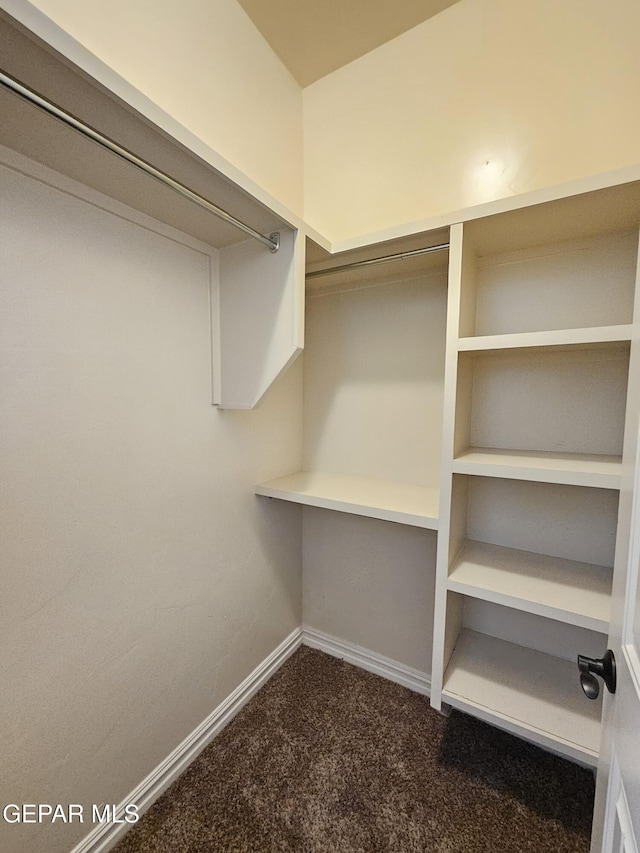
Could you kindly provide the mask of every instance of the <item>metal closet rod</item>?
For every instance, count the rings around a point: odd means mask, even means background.
[[[307,279],[334,274],[349,270],[407,259],[413,257],[439,251],[449,250],[449,242],[427,247],[426,247],[367,260],[358,261],[338,266],[323,269],[307,273],[306,276]]]
[[[273,252],[277,252],[280,246],[280,236],[277,232],[266,236],[247,225],[226,211],[171,177],[77,118],[43,96],[26,86],[0,69],[0,83],[5,87],[98,144],[157,180],[163,184],[217,217],[257,240]]]

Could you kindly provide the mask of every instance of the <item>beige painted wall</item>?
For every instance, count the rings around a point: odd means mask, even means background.
[[[0,166],[0,227],[3,249],[0,295],[0,442],[1,529],[3,586],[0,598],[3,734],[0,743],[3,803],[118,803],[152,770],[301,622],[301,508],[254,497],[253,483],[299,467],[302,456],[301,365],[296,365],[272,388],[257,411],[221,412],[211,406],[209,259],[188,237],[171,239]],[[17,853],[63,853],[91,830],[91,825],[11,826],[0,820],[0,849]]]
[[[79,3],[75,0],[35,0],[34,5],[85,47],[251,179],[298,215],[302,210],[302,91],[235,0],[157,0],[153,4],[132,0],[93,0],[89,3]]]
[[[439,485],[447,289],[446,271],[432,270],[429,275],[372,286],[360,281],[360,286],[335,292],[320,289],[307,295],[306,332],[304,359],[304,469],[435,487]]]
[[[509,0],[462,0],[449,9],[304,90],[305,160],[305,216],[310,224],[336,241],[640,162],[640,58],[637,35],[640,30],[640,4],[635,0],[576,0],[524,2]]]
[[[377,653],[427,674],[431,672],[436,543],[436,532],[404,525],[310,507],[303,508],[303,622],[312,628]]]

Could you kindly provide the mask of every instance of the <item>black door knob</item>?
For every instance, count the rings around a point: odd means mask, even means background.
[[[595,659],[580,655],[578,657],[578,667],[580,674],[580,682],[585,695],[590,699],[595,700],[599,694],[599,683],[596,676],[600,676],[603,680],[610,693],[615,693],[616,687],[616,669],[615,656],[611,650],[607,650],[602,659]]]

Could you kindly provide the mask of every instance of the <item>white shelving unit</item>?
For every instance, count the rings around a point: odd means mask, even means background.
[[[617,206],[613,189],[506,213],[453,227],[451,247],[440,513],[435,609],[432,705],[449,704],[580,762],[596,765],[599,747],[600,703],[587,700],[580,689],[575,657],[578,652],[600,656],[607,647],[618,496],[621,480],[628,368],[635,298],[640,205]]]
[[[364,267],[307,280],[306,341],[304,360],[304,470],[256,485],[257,495],[436,531],[439,511],[439,476],[446,316],[447,252],[441,252],[383,265]],[[427,237],[419,236],[368,251],[375,256],[448,241],[447,231]],[[362,250],[337,258],[327,257],[315,263],[311,253],[311,270],[366,259]]]
[[[447,286],[444,267],[433,257],[394,268],[348,271],[307,283],[303,470],[255,486],[258,495],[406,526],[405,545],[411,528],[437,531],[431,701],[435,708],[449,704],[580,762],[597,764],[601,703],[592,703],[581,693],[575,659],[578,653],[601,657],[607,647],[619,493],[625,462],[624,440],[629,358],[635,335],[640,190],[624,185],[477,219],[451,227]],[[358,540],[357,523],[309,514],[304,550],[315,593],[324,603],[338,586],[352,607],[340,606],[350,625],[356,612],[377,612],[379,602],[363,601],[370,577],[389,592],[397,566],[409,555],[399,537],[375,527],[376,554]],[[386,254],[389,247],[372,246],[344,257],[309,256],[308,270]],[[347,578],[343,583],[325,562],[338,556]],[[415,242],[442,242],[446,234],[412,237]],[[358,620],[359,637],[367,630]]]

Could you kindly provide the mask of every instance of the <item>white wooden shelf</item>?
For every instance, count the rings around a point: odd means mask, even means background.
[[[523,333],[463,337],[458,340],[458,350],[462,352],[483,352],[510,349],[579,347],[583,348],[600,346],[604,344],[627,342],[631,340],[632,328],[630,324],[620,325]]]
[[[438,489],[382,480],[313,471],[303,471],[259,484],[255,488],[256,494],[302,504],[385,520],[428,529],[437,529],[439,496]]]
[[[443,698],[450,705],[533,742],[593,766],[597,765],[600,737],[601,700],[589,701],[580,688],[577,667],[575,663],[465,629],[459,637],[445,674]]]
[[[475,475],[602,488],[620,489],[621,458],[616,456],[608,456],[494,449],[472,447],[458,455],[453,461],[452,468],[454,473]]]
[[[610,616],[612,569],[605,567],[469,540],[463,545],[450,570],[447,586],[452,591],[604,633],[608,633]]]

